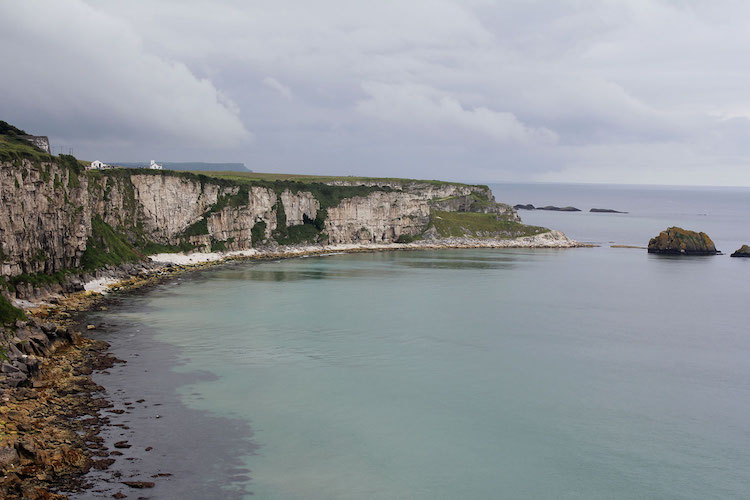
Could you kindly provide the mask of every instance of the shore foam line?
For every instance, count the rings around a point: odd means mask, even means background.
[[[224,252],[196,252],[188,254],[178,253],[163,253],[149,256],[154,263],[180,265],[194,265],[235,259],[276,257],[281,258],[314,255],[331,255],[355,252],[399,250],[413,250],[467,248],[570,248],[588,246],[568,238],[560,231],[550,231],[538,235],[509,239],[492,239],[452,238],[421,241],[410,243],[362,243],[319,245],[283,246],[265,249],[252,249]]]
[[[593,246],[572,240],[559,231],[550,231],[538,235],[509,239],[450,238],[434,240],[426,240],[410,243],[355,243],[347,244],[283,246],[260,249],[251,249],[223,252],[196,252],[188,254],[178,253],[162,253],[149,256],[150,261],[158,265],[172,265],[189,267],[216,264],[232,260],[251,259],[280,259],[310,256],[322,256],[337,255],[346,253],[411,250],[467,249],[476,248],[530,248],[555,249]],[[111,276],[94,279],[83,284],[85,291],[106,294],[111,288],[121,286],[128,278],[124,276],[116,277]],[[36,303],[28,302],[25,307],[38,306],[44,302],[40,301]]]

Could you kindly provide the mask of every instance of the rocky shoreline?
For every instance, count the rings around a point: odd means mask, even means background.
[[[232,260],[267,260],[338,253],[463,248],[570,248],[587,246],[569,239],[557,230],[547,233],[510,240],[492,239],[454,238],[410,243],[291,246],[221,253],[164,254],[152,256],[152,262],[104,270],[92,275],[73,277],[71,283],[51,289],[25,290],[21,305],[25,306],[29,320],[19,320],[13,328],[8,348],[8,359],[3,362],[0,377],[0,471],[0,498],[66,499],[65,493],[78,492],[90,487],[84,475],[92,469],[105,469],[111,466],[120,452],[105,449],[99,432],[110,423],[105,410],[112,407],[105,390],[91,379],[92,373],[107,369],[122,361],[108,353],[108,343],[85,337],[87,325],[82,322],[82,314],[96,308],[106,310],[106,291],[130,291],[161,282],[177,275]],[[126,488],[147,488],[154,485],[149,481],[119,481]],[[117,481],[118,473],[113,471],[113,480]]]

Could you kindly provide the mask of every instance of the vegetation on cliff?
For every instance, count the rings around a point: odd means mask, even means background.
[[[99,217],[92,218],[92,232],[87,242],[86,249],[81,259],[81,266],[87,270],[93,270],[104,267],[108,265],[115,266],[128,262],[132,262],[140,260],[145,256],[141,253],[136,251],[132,245]]]
[[[546,228],[526,225],[514,221],[502,220],[493,214],[466,212],[454,212],[432,211],[430,222],[426,232],[433,230],[441,237],[469,237],[480,238],[484,237],[499,238],[515,238],[525,236],[531,236],[550,231]]]
[[[0,296],[0,326],[5,325],[12,324],[17,320],[21,320],[26,318],[25,314],[23,310],[12,305],[8,299],[1,295]],[[0,345],[0,357],[3,354],[2,345]],[[1,337],[0,342],[2,342]]]
[[[648,248],[649,253],[669,254],[680,255],[712,255],[718,253],[714,243],[708,235],[702,232],[689,231],[679,227],[670,227],[649,241]]]

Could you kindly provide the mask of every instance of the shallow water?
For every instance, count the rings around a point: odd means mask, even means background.
[[[566,250],[445,250],[342,255],[223,266],[165,284],[145,294],[124,297],[121,304],[91,318],[111,325],[102,336],[127,363],[98,378],[116,397],[117,405],[144,397],[146,402],[113,420],[128,420],[129,431],[116,430],[108,442],[126,438],[134,445],[118,460],[132,476],[161,471],[175,475],[156,479],[155,498],[338,498],[748,498],[750,489],[750,344],[746,298],[750,261],[722,256],[679,259],[649,255],[645,251],[604,247]],[[545,225],[561,220],[574,238],[629,243],[645,230],[617,231],[622,216],[533,212],[522,214],[527,222]],[[722,218],[707,215],[707,226],[722,227]],[[555,199],[513,201],[556,205]],[[732,238],[721,236],[716,243],[732,243]]]

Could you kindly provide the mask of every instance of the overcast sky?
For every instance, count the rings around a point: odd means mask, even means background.
[[[36,134],[49,135],[54,146],[72,147],[77,157],[91,160],[240,161],[255,171],[415,177],[473,181],[550,181],[679,184],[750,185],[750,1],[564,0],[255,1],[151,0],[0,0],[0,118]]]

